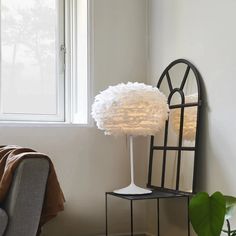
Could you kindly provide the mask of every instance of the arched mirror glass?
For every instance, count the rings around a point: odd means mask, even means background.
[[[196,68],[189,62],[183,59],[179,59],[171,63],[163,72],[156,87],[167,96],[170,109],[169,118],[162,132],[155,137],[151,137],[151,147],[149,165],[149,173],[148,186],[154,188],[162,188],[177,191],[190,192],[194,192],[195,165],[197,145],[198,141],[198,129],[201,100],[200,85],[200,77]]]

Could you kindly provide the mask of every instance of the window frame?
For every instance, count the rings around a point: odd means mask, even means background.
[[[93,126],[93,121],[91,117],[91,110],[93,90],[92,81],[93,76],[94,54],[94,44],[93,11],[93,0],[66,0],[65,11],[65,22],[66,28],[65,35],[66,49],[67,51],[65,60],[66,62],[65,97],[65,101],[68,106],[66,106],[65,117],[65,124],[73,124],[81,126]],[[83,34],[77,27],[77,16],[79,13],[77,7],[79,4],[79,2],[86,1],[87,7],[86,17],[87,23],[86,32],[87,36],[86,55],[86,74],[86,90],[86,100],[83,105],[84,111],[82,112],[86,113],[86,119],[82,118],[77,119],[76,114],[76,110],[82,109],[78,105],[78,99],[83,99],[76,88],[76,86],[80,83],[79,79],[84,75],[79,75],[77,61],[78,63],[78,56],[77,52],[79,47],[78,40],[79,39],[78,34]]]

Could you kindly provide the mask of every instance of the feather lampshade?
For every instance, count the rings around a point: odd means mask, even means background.
[[[162,129],[168,117],[169,110],[166,97],[157,88],[141,83],[130,83],[124,84],[122,83],[115,86],[111,86],[96,96],[92,109],[92,115],[97,124],[98,129],[104,130],[106,135],[112,135],[116,136],[121,135],[128,135],[130,142],[131,177],[131,184],[127,187],[113,192],[120,194],[146,194],[152,191],[138,187],[134,184],[133,167],[133,136],[142,136],[153,135]]]

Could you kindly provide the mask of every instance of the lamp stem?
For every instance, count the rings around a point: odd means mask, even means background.
[[[131,177],[131,181],[130,185],[124,188],[113,191],[117,194],[132,195],[149,194],[153,192],[150,190],[139,187],[134,184],[134,168],[133,151],[133,137],[131,134],[129,137],[129,141],[130,157],[130,161]]]
[[[134,184],[134,168],[133,153],[133,136],[131,136],[133,135],[129,136],[130,150],[130,160],[131,174],[131,184]]]

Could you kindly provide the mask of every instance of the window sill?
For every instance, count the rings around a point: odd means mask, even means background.
[[[43,127],[49,128],[54,127],[71,127],[86,128],[90,128],[94,127],[94,123],[92,122],[87,123],[89,124],[78,124],[66,122],[39,122],[21,121],[23,122],[17,121],[0,121],[0,128],[5,127]]]

